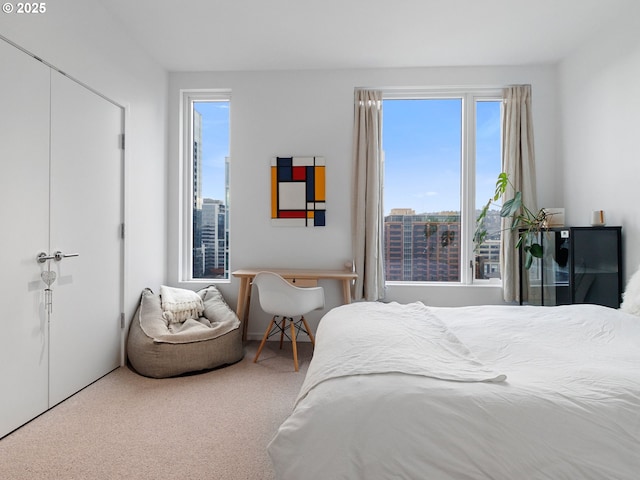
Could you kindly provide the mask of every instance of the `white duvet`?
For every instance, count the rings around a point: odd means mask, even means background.
[[[415,304],[356,303],[331,310],[321,321],[317,332],[315,353],[294,410],[280,428],[268,448],[279,480],[398,479],[523,479],[640,479],[640,318],[610,308],[590,305],[551,307],[492,306],[453,308],[436,308]]]

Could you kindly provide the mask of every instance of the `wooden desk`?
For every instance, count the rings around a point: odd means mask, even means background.
[[[351,281],[357,278],[357,274],[353,272],[344,270],[286,269],[272,269],[264,268],[260,269],[251,268],[237,270],[231,273],[234,277],[238,277],[240,280],[236,312],[243,325],[243,340],[246,340],[252,281],[257,273],[263,271],[275,272],[295,285],[305,287],[316,285],[318,280],[323,279],[339,280],[342,284],[343,300],[345,304],[351,303]]]

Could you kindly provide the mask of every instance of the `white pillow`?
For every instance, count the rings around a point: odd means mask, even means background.
[[[620,309],[625,312],[640,316],[640,267],[630,279],[626,286],[623,296],[623,300]]]
[[[163,317],[170,323],[180,323],[190,319],[198,319],[202,314],[204,310],[203,302],[201,298],[196,292],[186,289],[175,288],[162,285],[160,289],[161,304],[163,312]]]

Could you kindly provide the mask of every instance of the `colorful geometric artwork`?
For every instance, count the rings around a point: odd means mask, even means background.
[[[325,178],[325,162],[323,157],[273,157],[271,164],[271,214],[272,224],[278,226],[305,226],[312,227],[325,226],[326,217]]]

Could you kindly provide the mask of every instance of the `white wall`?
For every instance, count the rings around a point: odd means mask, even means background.
[[[562,126],[561,148],[565,174],[563,188],[567,223],[573,225],[589,225],[591,210],[605,209],[607,225],[623,225],[624,272],[626,279],[636,270],[640,262],[640,218],[638,184],[640,177],[640,150],[637,145],[640,132],[640,96],[637,91],[640,73],[640,7],[636,6],[636,11],[631,13],[612,30],[606,31],[563,61],[559,67],[559,94]]]
[[[232,92],[231,119],[231,248],[230,259],[232,270],[247,267],[286,267],[293,268],[316,267],[339,269],[351,258],[351,227],[353,91],[355,87],[482,86],[492,87],[522,83],[532,83],[535,134],[539,179],[539,199],[545,206],[559,206],[559,188],[562,175],[557,169],[556,108],[556,69],[550,65],[518,68],[441,68],[368,70],[171,73],[169,77],[169,233],[169,282],[178,285],[179,123],[180,89],[211,88],[230,88]],[[318,155],[327,158],[327,226],[320,228],[292,228],[272,227],[270,221],[270,197],[269,164],[271,157],[281,155]],[[473,287],[449,286],[389,287],[386,300],[409,301],[420,299],[434,305],[452,305],[501,303],[501,289],[493,287]],[[249,337],[257,338],[261,336],[268,320],[253,301]],[[328,309],[340,303],[340,292],[337,285],[327,281],[325,285]],[[220,287],[228,301],[235,306],[238,282],[234,279]],[[310,317],[314,327],[322,312],[315,312]]]
[[[166,171],[167,73],[150,59],[146,53],[140,50],[100,4],[92,0],[82,1],[59,0],[47,3],[47,11],[43,14],[19,15],[0,14],[0,33],[13,42],[127,108],[127,145],[125,175],[125,217],[127,232],[125,243],[126,257],[125,313],[130,320],[142,290],[146,285],[156,289],[166,279],[166,225],[165,221],[166,191]]]

